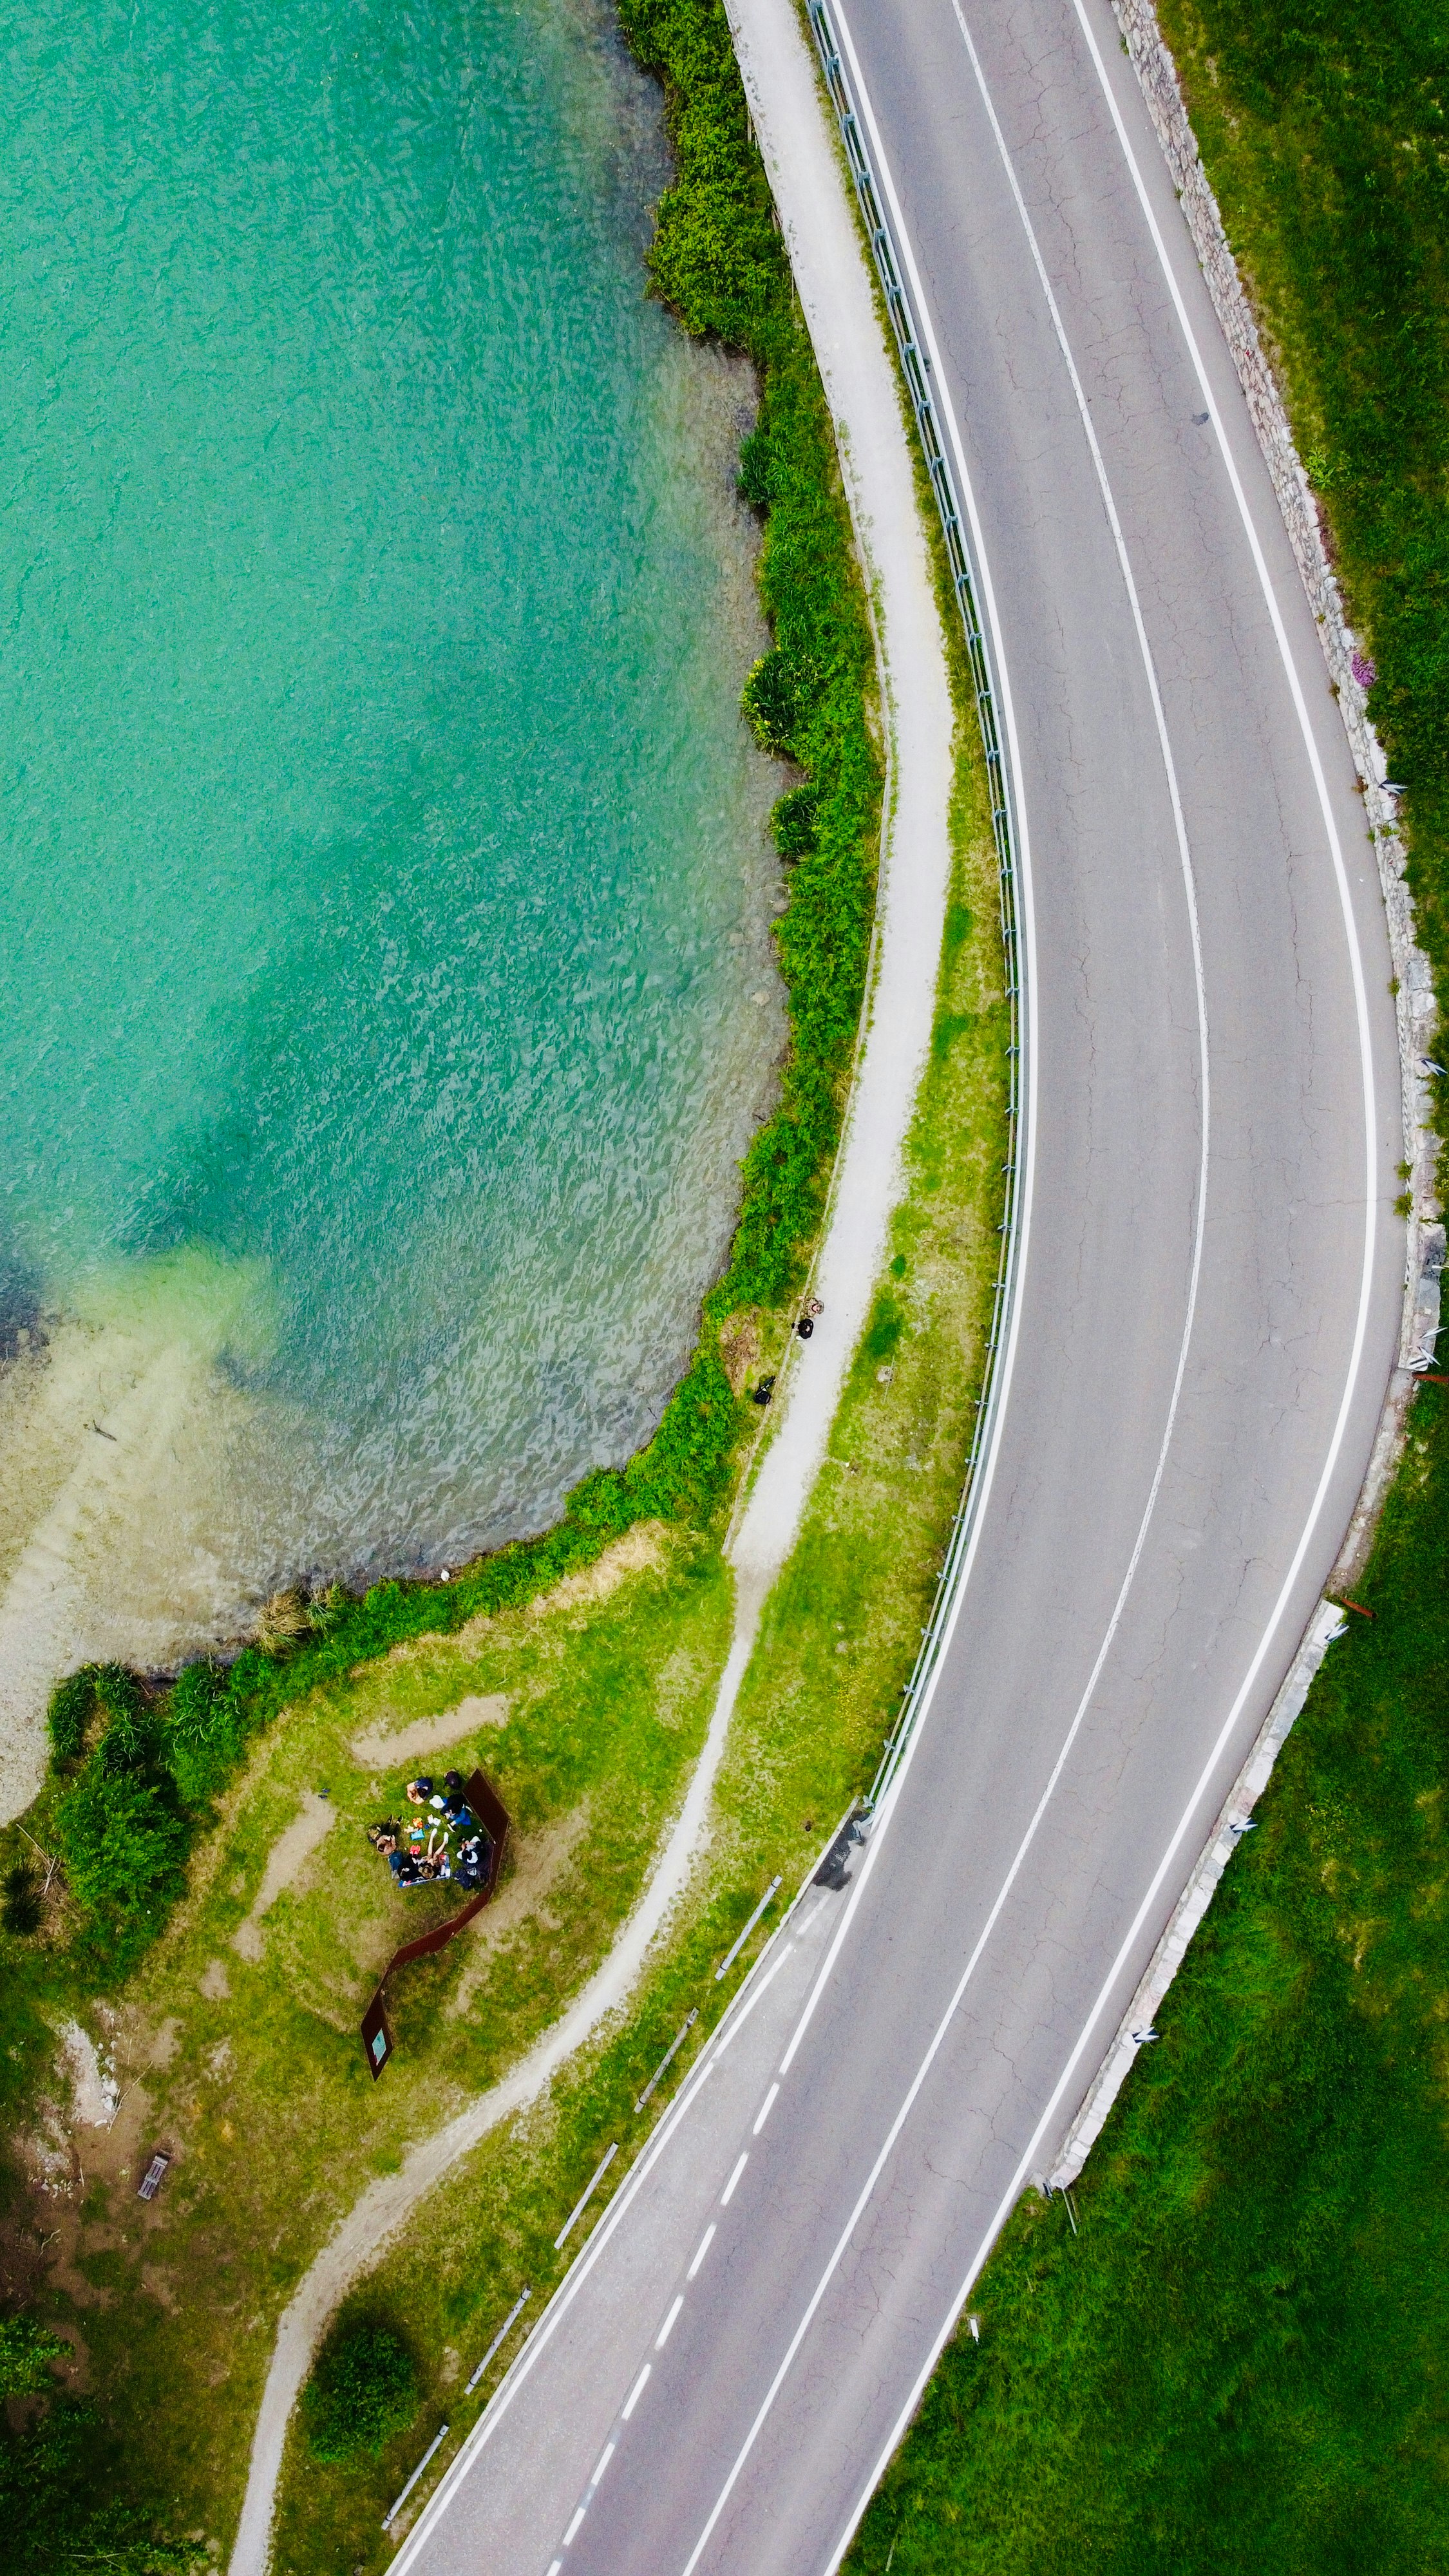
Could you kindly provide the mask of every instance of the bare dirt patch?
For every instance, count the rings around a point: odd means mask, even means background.
[[[261,1885],[246,1919],[232,1935],[232,1945],[244,1959],[257,1964],[263,1955],[260,1921],[278,1897],[296,1882],[304,1866],[334,1824],[336,1812],[328,1800],[311,1790],[304,1792],[300,1814],[271,1847]]]
[[[370,1769],[389,1768],[450,1747],[464,1737],[485,1726],[500,1727],[508,1721],[509,1703],[506,1694],[471,1695],[435,1717],[419,1719],[392,1732],[376,1727],[352,1739],[349,1748],[354,1759]]]
[[[629,1576],[664,1566],[665,1556],[665,1530],[657,1521],[636,1524],[602,1553],[593,1565],[563,1581],[529,1605],[528,1616],[536,1619],[570,1606],[592,1605],[606,1598]]]
[[[565,1871],[588,1822],[589,1806],[586,1800],[546,1828],[515,1843],[516,1863],[512,1877],[480,1918],[471,1938],[463,1967],[447,2009],[451,2018],[466,2011],[495,1951],[530,1918],[546,1921],[543,1900]]]
[[[109,2051],[102,2057],[90,2035],[75,2021],[66,2022],[60,2032],[66,2069],[71,2085],[74,2122],[90,2126],[109,2127],[117,2107],[119,2089]]]
[[[737,1325],[732,1318],[721,1335],[720,1356],[734,1394],[738,1397],[743,1393],[750,1372],[758,1363],[761,1353],[760,1339],[753,1320],[747,1318]]]

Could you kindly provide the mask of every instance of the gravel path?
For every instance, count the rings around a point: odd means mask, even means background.
[[[263,2576],[288,2421],[318,2343],[335,2308],[439,2179],[497,2125],[535,2099],[563,2064],[632,1993],[651,1944],[684,1891],[707,1836],[710,1804],[736,1697],[767,1593],[793,1544],[880,1265],[889,1217],[902,1187],[902,1149],[929,1039],[949,877],[948,811],[953,723],[944,645],[917,508],[911,453],[844,176],[816,87],[814,67],[789,0],[732,0],[730,16],[754,118],[836,427],[846,487],[870,586],[890,736],[891,772],[869,1019],[814,1287],[825,1308],[809,1346],[794,1344],[773,1411],[773,1437],[729,1544],[738,1579],[735,1632],[704,1749],[642,1899],[595,1976],[508,2077],[412,2150],[399,2172],[370,2184],[315,2260],[282,2315],[260,2407],[231,2576]]]

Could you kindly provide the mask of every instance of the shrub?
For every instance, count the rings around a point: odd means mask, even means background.
[[[55,1830],[72,1895],[86,1911],[117,1910],[124,1914],[136,1913],[163,1894],[179,1872],[187,1839],[185,1824],[166,1801],[161,1783],[145,1780],[131,1771],[111,1771],[95,1757],[56,1807]]]
[[[87,1732],[95,1712],[96,1697],[91,1667],[83,1669],[59,1681],[51,1694],[47,1715],[53,1758],[58,1766],[78,1760],[84,1751]]]
[[[145,1694],[138,1677],[120,1664],[85,1664],[75,1673],[62,1679],[51,1693],[47,1720],[56,1764],[66,1765],[82,1757],[91,1726],[98,1710],[107,1716],[109,1731],[119,1729],[114,1759],[119,1759],[138,1742],[148,1714]]]
[[[807,783],[788,792],[776,802],[771,815],[772,832],[778,854],[784,861],[793,861],[811,854],[818,845],[817,820],[818,796],[814,787]]]
[[[31,1936],[38,1928],[42,1918],[41,1892],[37,1874],[29,1863],[21,1862],[12,1866],[6,1873],[3,1884],[3,1897],[0,1901],[0,1923],[7,1932],[19,1936]],[[3,2351],[3,2327],[0,2327],[0,2351]]]
[[[764,751],[780,757],[790,756],[809,705],[812,678],[807,668],[781,647],[775,647],[756,662],[746,680],[742,696],[743,709]]]
[[[759,423],[744,439],[740,453],[738,487],[741,497],[752,507],[761,512],[767,510],[771,497],[771,452],[768,431],[763,423]]]
[[[197,2565],[198,2551],[156,2538],[150,2512],[119,2489],[124,2467],[91,2405],[59,2394],[49,2400],[38,2420],[17,2432],[0,2423],[0,2525],[6,2533],[5,2576],[105,2576],[182,2576]]]
[[[204,1658],[183,1668],[172,1687],[167,1711],[174,1738],[181,1743],[207,1742],[214,1737],[229,1696],[229,1675],[214,1658]]]
[[[363,2320],[341,2326],[324,2346],[305,2390],[303,2404],[308,2443],[315,2460],[338,2465],[380,2455],[389,2440],[411,2422],[419,2401],[416,2367],[411,2353],[398,2335],[386,2325]]]
[[[166,1711],[168,1734],[165,1757],[183,1802],[190,1808],[203,1807],[225,1781],[244,1745],[244,1728],[228,1671],[212,1658],[204,1658],[182,1669],[171,1691]]]
[[[29,2318],[16,2316],[0,2320],[0,2399],[24,2396],[53,2387],[49,2366],[52,2360],[69,2357],[71,2347]]]

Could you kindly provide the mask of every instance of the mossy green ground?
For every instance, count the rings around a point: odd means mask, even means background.
[[[1416,1396],[1409,1449],[1359,1598],[1374,1612],[1334,1647],[1237,1854],[1072,2201],[1022,2202],[972,2299],[982,2340],[955,2339],[849,2560],[864,2575],[1053,2576],[1090,2566],[1109,2576],[1403,2576],[1449,2567],[1449,2190],[1449,1844],[1449,1406],[1436,1386]],[[1405,799],[1420,929],[1445,992],[1449,829],[1449,161],[1449,19],[1415,0],[1274,0],[1248,11],[1219,0],[1163,0],[1161,14],[1228,232],[1276,351],[1297,435],[1322,498],[1351,612],[1379,666],[1371,703]]]

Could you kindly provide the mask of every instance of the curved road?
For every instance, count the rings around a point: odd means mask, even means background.
[[[1028,970],[1023,1263],[983,1507],[931,1702],[847,1891],[800,1906],[612,2208],[558,2302],[401,2554],[420,2575],[821,2576],[834,2564],[1013,2198],[1054,2156],[1317,1603],[1360,1484],[1396,1341],[1404,1242],[1391,1213],[1399,1102],[1386,936],[1360,801],[1313,627],[1235,379],[1108,7],[1092,0],[847,0],[832,13],[976,520],[978,567],[1011,766]],[[770,0],[739,0],[746,63]]]

